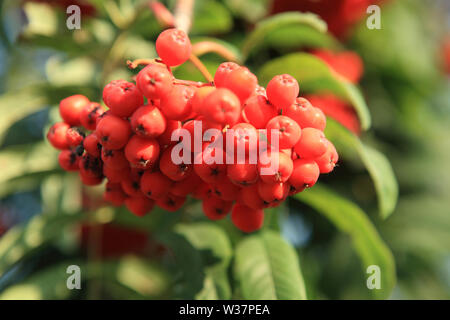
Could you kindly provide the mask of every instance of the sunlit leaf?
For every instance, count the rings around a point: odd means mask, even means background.
[[[280,237],[278,233],[271,231],[265,231],[248,237],[242,240],[236,248],[235,267],[234,271],[235,277],[239,284],[243,298],[248,299],[262,300],[277,299],[287,300],[296,299],[306,299],[305,287],[300,268],[298,257],[293,247]]]
[[[396,281],[395,265],[392,253],[380,237],[372,223],[363,211],[356,205],[350,201],[342,197],[326,187],[321,185],[315,185],[314,187],[298,194],[295,197],[327,217],[336,227],[340,231],[350,236],[353,243],[354,247],[362,262],[365,274],[367,267],[374,265],[380,267],[381,277],[381,285],[380,289],[373,289],[372,292],[375,297],[384,299],[389,298]]]

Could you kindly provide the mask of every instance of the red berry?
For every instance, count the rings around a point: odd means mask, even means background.
[[[242,111],[242,115],[245,121],[253,125],[256,129],[261,129],[265,128],[270,119],[271,119],[277,115],[277,111],[275,107],[270,104],[267,98],[261,95],[255,95],[246,100]]]
[[[286,74],[281,74],[283,75],[278,75],[271,79],[266,88],[268,98],[271,103],[279,109],[284,109],[293,104],[295,100],[299,93],[299,86],[297,80],[290,75]]]
[[[240,161],[252,155],[256,156],[258,147],[259,133],[253,125],[246,123],[238,123],[232,127],[233,138],[234,146],[233,150],[235,155],[238,154],[242,158]],[[229,151],[229,148],[226,149]]]
[[[253,184],[253,185],[248,186],[241,189],[240,197],[242,204],[243,204],[253,209],[262,209],[268,207],[269,203],[264,201],[259,194],[258,190],[258,186],[257,184]]]
[[[206,144],[202,152],[198,153],[195,157],[194,162],[194,170],[200,178],[204,181],[208,183],[220,183],[226,177],[226,173],[225,154],[224,152],[209,146],[209,144]],[[215,160],[216,156],[216,152],[221,152],[221,154],[216,157],[222,157],[221,163],[217,163]]]
[[[143,195],[139,195],[141,196],[129,197],[125,200],[125,202],[126,206],[130,212],[131,212],[137,216],[143,216],[148,213],[153,209],[154,205],[154,201],[150,199],[149,199]]]
[[[113,169],[119,170],[124,168],[128,168],[129,166],[128,160],[127,160],[123,151],[124,150],[112,150],[104,149],[103,147],[101,154],[101,158],[105,165]]]
[[[320,173],[324,174],[332,171],[336,165],[338,161],[339,157],[337,152],[334,146],[331,142],[327,141],[327,149],[325,153],[321,156],[319,157],[314,159],[318,166],[320,170]]]
[[[226,76],[234,70],[235,70],[241,67],[237,64],[233,62],[225,62],[221,64],[220,64],[216,71],[215,75],[214,76],[214,83],[216,87],[223,87],[224,85]]]
[[[214,123],[218,123],[222,125],[226,125],[233,126],[239,120],[240,116],[240,102],[238,98],[230,90],[223,88],[217,89],[210,93],[204,100],[203,105],[201,109],[202,114],[206,120]]]
[[[100,142],[104,148],[114,150],[123,148],[127,143],[131,133],[131,130],[129,122],[118,117],[113,115],[108,114],[107,116],[101,118],[97,125],[96,131],[95,132]]]
[[[156,137],[160,135],[165,131],[166,127],[166,120],[158,108],[152,105],[148,105],[138,108],[132,115],[130,120],[133,131],[142,137],[146,137],[151,138]]]
[[[147,169],[153,166],[157,162],[160,152],[160,148],[158,142],[154,139],[146,139],[136,135],[131,137],[127,144],[125,148],[125,155],[131,166],[136,168]]]
[[[291,186],[291,190],[294,189],[298,191],[301,191],[306,188],[312,187],[317,181],[319,177],[320,173],[318,165],[313,160],[303,159],[298,159],[294,161],[294,168],[291,176],[289,179],[289,183]]]
[[[182,125],[180,121],[172,120],[167,120],[166,123],[166,128],[164,132],[156,138],[160,144],[162,148],[163,147],[173,144],[175,142],[171,140],[172,133],[178,129],[179,129],[183,126]]]
[[[51,144],[51,145],[57,149],[62,150],[69,148],[69,146],[68,142],[66,138],[67,131],[69,130],[70,126],[66,123],[62,122],[58,122],[51,126],[47,134],[47,138]]]
[[[323,132],[317,129],[313,128],[306,128],[302,130],[301,138],[295,146],[294,145],[294,150],[300,158],[309,159],[313,159],[319,157],[323,155],[327,149],[327,140]]]
[[[291,148],[298,142],[301,136],[301,129],[295,121],[290,118],[286,116],[281,115],[275,117],[268,122],[266,127],[267,131],[267,138],[270,144],[272,142],[272,138],[278,137],[278,145],[280,149],[284,149]]]
[[[133,83],[122,80],[114,80],[105,86],[103,93],[103,100],[110,110],[112,114],[121,117],[128,117],[140,106],[145,102],[142,95],[137,88]]]
[[[173,83],[173,77],[169,71],[164,67],[160,65],[154,64],[150,64],[140,71],[136,79],[138,88],[141,93],[150,100],[155,99],[159,99],[166,95],[172,89]]]
[[[252,184],[256,182],[258,178],[258,171],[257,164],[253,164],[247,163],[241,164],[236,163],[227,165],[227,175],[230,180],[235,183],[239,185],[246,186]]]
[[[257,184],[259,196],[266,202],[271,203],[275,202],[278,203],[284,200],[288,196],[289,190],[289,184],[281,182],[277,183],[265,183],[264,181],[260,180]]]
[[[78,145],[82,144],[85,135],[79,128],[75,127],[72,127],[68,129],[66,133],[66,139],[69,146],[74,147],[78,146]]]
[[[103,176],[91,176],[80,170],[79,173],[80,179],[83,184],[88,186],[92,186],[101,184],[103,180]]]
[[[190,56],[192,47],[189,38],[184,31],[177,29],[168,29],[160,33],[156,41],[156,50],[159,56],[167,66],[176,66],[181,64],[188,60]]]
[[[182,121],[187,119],[190,115],[192,111],[192,106],[190,101],[194,95],[195,89],[192,87],[180,85],[175,85],[172,89],[168,94],[161,98],[160,105],[161,110],[165,117],[169,119]]]
[[[59,153],[58,158],[58,162],[60,166],[63,170],[70,171],[78,171],[79,167],[78,166],[78,160],[79,158],[75,152],[70,150],[64,150]]]
[[[181,197],[170,194],[165,194],[164,196],[156,201],[156,204],[160,207],[168,211],[173,212],[174,212],[181,208],[181,207],[184,203],[186,199],[185,197]]]
[[[219,220],[225,218],[226,216],[231,210],[233,204],[234,203],[230,201],[226,201],[215,196],[213,196],[203,200],[202,205],[203,211],[204,213],[209,219],[214,220]]]
[[[120,184],[108,182],[106,185],[105,190],[103,197],[105,200],[109,202],[115,206],[121,206],[124,202],[127,196],[126,195],[123,191],[120,185]]]
[[[232,201],[236,199],[240,190],[240,188],[234,184],[228,179],[223,179],[223,180],[217,183],[212,184],[212,191],[214,195],[224,200],[228,201]]]
[[[192,193],[192,197],[195,199],[201,200],[212,196],[212,188],[209,184],[202,181],[199,185],[194,188]]]
[[[132,168],[129,175],[125,179],[121,181],[121,186],[124,191],[128,196],[133,197],[137,196],[142,194],[140,187],[140,180],[142,175],[145,172],[139,169],[134,169]]]
[[[130,168],[128,167],[118,169],[104,165],[103,168],[103,172],[104,176],[108,179],[108,181],[115,183],[119,183],[123,180],[127,178],[129,175]]]
[[[179,181],[183,180],[189,176],[193,172],[193,168],[192,164],[182,162],[178,164],[174,163],[172,159],[172,153],[173,147],[169,147],[162,153],[159,164],[159,167],[162,173],[172,180],[175,181]],[[178,157],[183,158],[183,151],[182,149]],[[189,159],[191,156],[189,153]]]
[[[100,158],[94,157],[86,153],[79,159],[79,161],[78,165],[80,170],[80,174],[81,174],[86,177],[96,178],[103,177],[102,168],[102,163]]]
[[[98,103],[94,102],[92,102],[83,107],[83,108],[80,114],[80,119],[81,125],[85,128],[89,130],[95,130],[96,126],[97,120],[105,111],[102,106]]]
[[[218,87],[223,87],[228,89],[231,91],[243,102],[252,95],[256,88],[258,83],[256,76],[252,73],[251,73],[249,69],[245,67],[239,67],[224,75],[221,85],[215,85]]]
[[[197,89],[192,99],[191,100],[192,110],[196,115],[201,114],[201,109],[203,105],[203,102],[207,95],[208,95],[217,88],[210,86],[205,86]]]
[[[259,229],[263,226],[264,214],[263,210],[256,210],[241,204],[235,204],[232,210],[231,219],[234,225],[239,229],[244,232],[250,233]]]
[[[180,181],[174,182],[170,191],[173,195],[176,195],[182,197],[186,196],[194,191],[199,185],[203,183],[200,177],[194,172],[192,172],[187,178]]]
[[[74,95],[61,100],[59,107],[59,111],[61,116],[64,121],[71,126],[80,126],[80,116],[82,111],[84,107],[90,103],[89,99],[82,95]]]
[[[99,157],[102,149],[101,143],[100,145],[97,135],[95,133],[91,133],[85,138],[83,142],[83,146],[87,153],[94,157]]]
[[[267,150],[268,151],[263,152],[259,159],[258,166],[260,176],[263,181],[267,183],[271,183],[286,182],[292,174],[293,168],[293,162],[290,156],[282,152],[279,152]]]
[[[153,172],[149,171],[145,171],[141,178],[140,183],[141,190],[143,194],[152,199],[156,200],[160,198],[169,193],[170,189],[172,185],[172,181],[160,172],[158,171]]]
[[[293,119],[302,129],[311,127],[323,131],[326,125],[326,118],[323,112],[318,108],[313,107],[311,103],[307,99],[300,97],[298,97],[293,104],[286,108],[284,115],[285,115]]]

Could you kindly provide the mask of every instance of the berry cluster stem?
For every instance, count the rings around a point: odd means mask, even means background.
[[[192,54],[191,55],[189,59],[189,60],[202,74],[206,80],[210,83],[212,83],[214,79],[208,70],[205,66],[196,55]]]
[[[176,5],[174,14],[175,26],[177,28],[184,31],[187,35],[188,34],[192,23],[192,19],[194,3],[194,0],[178,0]]]

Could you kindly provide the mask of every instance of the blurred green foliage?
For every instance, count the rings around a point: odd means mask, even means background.
[[[143,0],[90,0],[97,13],[92,17],[82,17],[82,29],[71,31],[65,27],[66,13],[58,8],[31,2],[5,0],[0,5],[0,60],[0,217],[13,216],[11,229],[0,238],[0,298],[67,299],[129,299],[194,298],[198,299],[263,298],[278,299],[450,298],[450,200],[447,189],[450,184],[449,111],[449,81],[440,72],[437,52],[440,36],[438,12],[424,0],[391,1],[382,10],[382,30],[368,30],[362,22],[349,40],[339,41],[326,31],[326,22],[309,13],[287,13],[269,17],[270,1],[196,0],[191,34],[193,42],[212,38],[231,49],[266,84],[274,74],[288,72],[299,80],[302,93],[328,90],[344,98],[355,108],[365,132],[359,138],[330,118],[326,133],[337,147],[342,160],[338,169],[320,181],[319,185],[289,200],[288,205],[267,211],[264,229],[253,235],[245,235],[234,228],[228,219],[218,222],[206,222],[198,202],[190,201],[176,214],[157,210],[142,219],[131,215],[126,209],[90,206],[87,200],[100,195],[99,188],[82,188],[76,175],[65,173],[57,167],[57,154],[44,139],[48,125],[58,120],[58,102],[66,96],[81,92],[94,101],[101,101],[101,89],[109,80],[132,77],[135,73],[126,67],[125,60],[156,57],[154,42],[161,28]],[[91,250],[99,243],[90,238],[87,249],[80,244],[80,225],[100,225],[111,224],[148,233],[147,247],[164,246],[162,252],[147,250],[141,254],[102,259]],[[308,52],[310,48],[353,49],[364,59],[365,73],[359,88],[331,74],[326,65]],[[75,292],[65,289],[65,267],[78,264],[83,271],[83,290]],[[380,265],[382,280],[382,290],[368,290],[366,286],[366,267]],[[201,74],[187,62],[173,71],[181,79],[202,80]],[[200,58],[212,73],[224,59],[209,52]],[[25,194],[39,202],[38,210],[25,200]],[[165,1],[168,8],[173,9],[176,1]]]

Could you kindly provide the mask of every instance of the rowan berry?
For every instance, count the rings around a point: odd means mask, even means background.
[[[151,168],[157,162],[160,152],[160,148],[157,140],[152,138],[150,139],[143,138],[136,135],[131,137],[125,147],[125,155],[131,166],[136,168],[145,169]]]
[[[320,173],[324,174],[332,171],[336,165],[338,161],[339,157],[334,145],[331,142],[327,141],[327,149],[325,153],[321,156],[317,158],[314,159],[318,166],[320,170]]]
[[[258,178],[258,169],[257,164],[244,163],[244,164],[235,163],[227,165],[227,177],[234,183],[238,185],[246,186],[252,184],[256,182]]]
[[[102,171],[102,163],[100,158],[94,157],[86,153],[78,160],[78,165],[80,170],[80,174],[81,174],[86,177],[90,177],[93,178],[97,177],[101,177],[103,176]]]
[[[80,119],[81,125],[85,128],[89,130],[95,130],[96,126],[97,120],[105,111],[103,107],[98,103],[94,102],[92,102],[83,107],[80,114]]]
[[[292,190],[301,191],[305,189],[305,188],[309,188],[313,186],[317,181],[319,177],[320,173],[319,168],[315,161],[307,159],[298,159],[294,161],[294,168],[291,176],[289,179],[289,183],[291,187],[291,192]]]
[[[173,212],[174,212],[181,208],[181,207],[184,203],[186,199],[185,197],[181,197],[171,194],[165,194],[155,202],[160,207],[168,211]]]
[[[130,168],[128,166],[123,168],[118,169],[116,168],[110,167],[106,165],[103,165],[103,174],[108,180],[109,181],[115,183],[119,183],[129,175]]]
[[[259,209],[267,208],[269,205],[269,203],[263,200],[259,194],[258,189],[258,184],[254,184],[249,186],[244,187],[241,189],[240,198],[240,202],[245,205],[251,208],[256,210]]]
[[[110,168],[118,170],[129,167],[129,163],[125,156],[124,151],[122,150],[112,150],[104,149],[103,147],[101,154],[101,158],[104,164]]]
[[[202,114],[206,120],[214,123],[218,123],[222,125],[226,125],[233,126],[239,120],[241,108],[241,104],[239,100],[234,93],[229,90],[224,88],[220,88],[213,91],[204,99],[202,109],[201,107]]]
[[[270,104],[266,97],[259,95],[255,95],[246,100],[244,104],[242,112],[242,116],[245,122],[252,124],[255,128],[260,129],[264,129],[269,121],[278,114],[276,108]]]
[[[87,97],[77,94],[79,95],[74,95],[61,100],[59,107],[59,111],[61,116],[64,121],[71,126],[80,126],[80,116],[82,111],[84,107],[90,103],[89,99]]]
[[[173,182],[167,177],[158,171],[150,172],[152,171],[145,171],[141,178],[140,183],[140,187],[143,194],[152,199],[156,200],[160,198],[169,193]]]
[[[302,130],[301,138],[295,146],[294,145],[294,150],[300,158],[309,159],[313,159],[322,156],[326,152],[327,148],[327,140],[323,132],[317,129],[313,128],[306,128]]]
[[[214,83],[216,87],[223,87],[224,85],[226,76],[234,70],[235,70],[241,67],[237,64],[233,62],[225,62],[221,64],[220,64],[216,71],[215,75],[214,76]]]
[[[293,162],[291,158],[286,154],[282,152],[273,151],[267,150],[261,154],[258,163],[258,168],[261,180],[267,183],[271,183],[286,182],[292,174],[293,168]]]
[[[223,87],[228,89],[234,93],[238,97],[242,103],[248,98],[252,95],[256,88],[258,83],[256,76],[252,73],[251,73],[249,69],[245,67],[239,67],[224,75],[222,81],[221,85],[215,85],[218,87]]]
[[[120,183],[117,183],[107,182],[105,189],[104,195],[103,196],[104,200],[105,200],[109,202],[115,206],[120,206],[124,203],[127,196],[122,189]]]
[[[156,50],[159,56],[167,66],[175,66],[183,64],[184,62],[188,60],[191,54],[192,47],[189,38],[184,31],[178,29],[172,28],[174,29],[168,29],[162,32],[158,37],[156,41]]]
[[[208,95],[213,91],[217,89],[213,86],[203,86],[205,87],[201,87],[196,90],[194,95],[191,100],[192,110],[196,115],[202,114],[201,113],[201,109],[203,105],[203,102],[207,95]]]
[[[176,142],[171,140],[172,134],[175,131],[181,128],[183,124],[179,121],[175,120],[167,120],[166,123],[166,128],[164,132],[156,138],[161,146],[162,147],[168,146],[175,143]]]
[[[75,147],[79,145],[83,142],[85,135],[78,127],[72,127],[68,129],[66,133],[66,138],[67,142],[70,147]]]
[[[208,183],[220,183],[226,176],[225,151],[217,149],[209,146],[209,144],[204,144],[203,151],[198,153],[195,157],[194,162],[194,170],[200,178],[204,181]],[[217,159],[221,158],[221,163],[216,163],[219,161],[214,161],[216,158],[216,152],[221,152],[221,154],[217,155]]]
[[[59,153],[58,158],[58,162],[61,168],[66,171],[78,171],[79,167],[78,166],[78,161],[79,157],[78,156],[74,151],[70,150],[63,150]]]
[[[174,182],[170,190],[170,193],[182,197],[186,196],[194,191],[199,185],[203,183],[203,182],[199,176],[194,172],[192,172],[188,177],[180,181]]]
[[[185,179],[192,173],[193,169],[192,164],[182,162],[178,164],[175,163],[172,158],[172,153],[173,147],[168,147],[162,154],[159,163],[159,167],[162,173],[172,180],[175,181],[180,181]],[[183,150],[181,150],[179,156],[181,159],[183,156]],[[191,158],[191,154],[190,153],[188,158]],[[189,163],[193,161],[190,159]]]
[[[212,196],[213,195],[213,191],[211,186],[209,184],[202,181],[199,185],[194,188],[192,193],[192,197],[195,199],[201,200]]]
[[[238,123],[232,127],[233,139],[234,147],[233,145],[234,154],[245,151],[245,154],[241,155],[247,157],[251,155],[251,154],[256,155],[258,148],[259,136],[258,132],[254,126],[248,123]],[[227,147],[227,152],[229,149]]]
[[[286,108],[284,114],[294,120],[302,129],[311,127],[323,131],[326,126],[326,118],[323,112],[319,108],[315,108],[306,98],[298,97],[293,104]]]
[[[142,194],[141,190],[140,185],[141,176],[143,175],[144,171],[139,169],[136,169],[132,168],[128,176],[124,178],[121,182],[121,186],[124,191],[128,196],[133,197],[137,196]]]
[[[286,116],[281,115],[273,118],[268,122],[266,126],[267,134],[267,138],[269,143],[273,144],[273,138],[278,138],[278,145],[280,149],[292,148],[299,140],[301,136],[301,129],[295,121],[290,118]]]
[[[260,179],[257,183],[258,191],[259,195],[265,202],[270,203],[274,202],[278,203],[284,200],[288,196],[289,190],[289,184],[281,182],[275,183],[266,183]]]
[[[290,75],[286,74],[281,74],[283,75],[278,75],[272,78],[268,84],[266,89],[268,98],[271,103],[279,109],[284,109],[293,104],[295,100],[299,93],[299,87],[298,83],[296,79]]]
[[[58,122],[51,126],[47,134],[47,138],[51,145],[57,149],[62,150],[69,148],[69,146],[68,142],[66,138],[67,131],[68,131],[70,127],[67,123],[63,122]]]
[[[80,179],[83,184],[88,186],[92,186],[101,184],[103,180],[103,176],[91,176],[87,174],[80,170],[79,173]]]
[[[212,197],[204,199],[202,203],[203,213],[204,211],[205,216],[212,220],[219,220],[225,218],[229,212],[230,212],[233,205],[233,201],[226,201],[218,197],[214,196],[212,196]]]
[[[231,219],[234,225],[239,229],[244,232],[248,233],[253,232],[261,228],[263,224],[264,218],[264,214],[263,210],[259,209],[253,209],[244,205],[238,203],[233,206],[231,215]]]
[[[141,196],[129,197],[125,199],[125,204],[128,210],[137,216],[143,216],[150,212],[153,209],[154,205],[154,201],[148,198],[143,195],[139,195]]]
[[[172,89],[168,94],[161,98],[160,103],[160,108],[165,117],[172,120],[178,120],[182,121],[187,119],[191,115],[192,111],[192,105],[190,101],[195,94],[195,90],[193,87],[181,85],[175,85]]]
[[[141,93],[137,88],[135,84],[124,80],[114,80],[105,86],[103,93],[103,100],[110,110],[111,114],[115,115],[119,117],[129,117],[139,106],[143,105],[144,101],[143,97]]]
[[[213,194],[218,197],[224,200],[229,201],[234,201],[237,197],[240,191],[240,188],[234,184],[228,179],[226,179],[226,178],[221,181],[216,183],[211,184]]]
[[[102,149],[102,147],[100,143],[96,134],[94,133],[90,133],[83,141],[83,146],[87,153],[94,157],[99,157]]]
[[[166,120],[158,108],[152,105],[144,105],[146,106],[139,107],[132,115],[130,119],[131,126],[134,132],[143,137],[153,138],[159,136],[165,131],[166,127]]]
[[[95,132],[100,142],[104,148],[114,150],[123,148],[127,143],[131,134],[131,130],[129,122],[114,115],[109,114],[106,116],[101,118],[97,125]]]
[[[146,97],[151,100],[155,99],[159,99],[166,95],[172,89],[173,83],[173,77],[171,73],[164,67],[160,65],[154,64],[150,64],[143,69],[139,72],[136,78],[137,86],[140,92]]]

